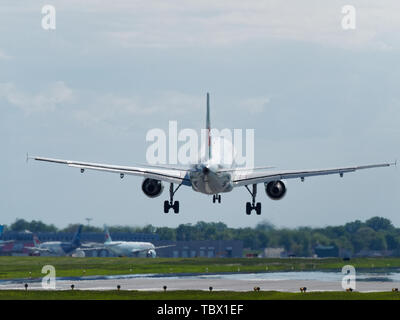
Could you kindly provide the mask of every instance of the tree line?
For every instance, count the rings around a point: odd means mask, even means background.
[[[363,250],[391,250],[400,255],[400,228],[396,228],[389,219],[381,217],[373,217],[363,222],[358,220],[339,226],[329,226],[321,228],[301,227],[293,229],[285,228],[277,228],[266,220],[253,227],[232,228],[221,222],[205,222],[201,221],[194,224],[182,224],[175,228],[169,227],[159,227],[148,225],[142,227],[124,226],[109,226],[110,233],[120,232],[133,233],[150,233],[157,234],[161,240],[180,241],[203,240],[243,240],[243,247],[255,250],[260,250],[267,247],[283,248],[289,253],[299,256],[311,256],[316,246],[332,246],[336,248],[344,249],[354,254]],[[6,226],[6,230],[22,232],[27,230],[34,233],[47,232],[75,232],[79,224],[71,224],[61,230],[51,224],[47,225],[41,221],[34,221],[29,222],[22,219],[18,219],[9,226]],[[84,226],[83,232],[103,232],[103,229],[95,226]]]

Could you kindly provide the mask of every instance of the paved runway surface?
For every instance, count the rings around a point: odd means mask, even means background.
[[[261,290],[271,290],[293,292],[299,292],[299,287],[307,287],[307,291],[342,291],[341,282],[337,281],[299,280],[245,280],[219,279],[202,279],[190,278],[186,279],[168,278],[144,278],[93,280],[57,280],[56,287],[57,290],[70,290],[73,283],[76,290],[115,290],[119,284],[123,290],[162,291],[165,284],[169,290],[209,290],[210,285],[215,290],[242,291],[252,291],[255,286],[260,287]],[[373,291],[390,291],[395,287],[400,287],[400,282],[357,281],[356,286],[356,291],[364,292]],[[11,289],[19,289],[24,290],[24,283],[0,284],[0,290]],[[42,290],[41,282],[29,282],[29,289]]]

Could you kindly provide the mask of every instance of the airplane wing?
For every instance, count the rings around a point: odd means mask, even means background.
[[[4,241],[0,241],[0,246],[11,243],[15,242],[15,240],[8,240]]]
[[[159,180],[171,183],[191,185],[188,175],[188,170],[173,168],[160,167],[156,166],[143,167],[129,166],[123,166],[95,163],[66,160],[38,157],[28,157],[28,159],[33,159],[39,161],[68,165],[69,167],[80,168],[82,173],[87,169],[114,173],[118,173],[122,177],[126,174]]]
[[[177,246],[175,245],[163,245],[165,246],[160,246],[153,248],[157,250],[158,249],[160,249],[170,247]]]
[[[235,187],[267,182],[285,179],[290,179],[297,178],[304,179],[305,177],[325,175],[334,174],[339,174],[341,177],[345,173],[353,172],[358,170],[374,168],[383,167],[387,167],[392,165],[396,165],[396,162],[392,163],[386,163],[367,165],[326,169],[299,170],[299,171],[294,170],[290,170],[258,172],[242,172],[238,171],[233,173],[233,183]]]
[[[82,251],[89,251],[102,250],[107,248],[105,247],[78,247],[80,248],[76,248]]]
[[[24,248],[30,251],[42,252],[46,252],[51,253],[52,251],[46,248],[30,247],[25,246]]]
[[[135,253],[146,252],[150,250],[148,249],[133,249],[130,251],[132,254]]]
[[[83,251],[87,251],[102,250],[107,249],[107,248],[120,245],[122,243],[113,243],[111,244],[107,244],[107,246],[104,245],[100,246],[90,246],[82,245],[82,246],[78,248]]]
[[[131,250],[131,253],[135,253],[144,252],[150,250],[149,248],[145,249],[135,249]],[[166,246],[162,246],[154,247],[155,250],[164,248],[176,246],[177,245],[164,245]]]
[[[240,167],[236,168],[228,168],[218,169],[218,172],[237,172],[241,171],[242,172],[247,171],[251,172],[257,170],[262,170],[275,168],[275,166],[266,166],[264,167],[257,167],[249,168],[243,167],[245,168]]]

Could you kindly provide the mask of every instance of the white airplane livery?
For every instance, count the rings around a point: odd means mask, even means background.
[[[155,258],[156,256],[156,250],[159,249],[172,246],[173,245],[155,247],[152,243],[148,242],[124,241],[112,241],[108,228],[105,226],[105,237],[104,248],[108,250],[118,256],[136,256],[145,255],[146,257]]]
[[[264,184],[264,188],[268,197],[273,200],[280,200],[286,195],[285,179],[299,179],[303,182],[306,177],[337,174],[341,177],[345,174],[359,170],[391,166],[397,163],[384,163],[323,169],[295,170],[277,170],[270,167],[252,168],[238,168],[233,166],[227,167],[215,160],[220,158],[212,153],[209,94],[207,92],[207,104],[206,127],[208,134],[206,158],[187,168],[180,168],[156,166],[125,166],[86,162],[39,157],[26,157],[31,159],[53,163],[64,164],[74,168],[79,168],[82,174],[86,170],[93,170],[116,173],[122,178],[126,175],[140,176],[144,178],[142,185],[142,190],[147,197],[154,198],[160,196],[163,190],[163,182],[169,184],[169,200],[164,201],[164,213],[168,213],[171,207],[175,213],[179,213],[179,201],[174,201],[175,192],[182,186],[191,187],[194,191],[213,196],[213,202],[221,203],[221,193],[231,192],[234,188],[245,187],[251,195],[251,202],[246,202],[245,212],[248,216],[254,210],[258,216],[261,214],[261,202],[256,202],[257,184]]]
[[[74,235],[72,241],[70,242],[53,241],[49,242],[43,242],[41,243],[36,235],[33,236],[33,241],[34,247],[24,247],[33,253],[53,255],[61,255],[59,256],[71,255],[81,246],[80,237],[82,229],[82,225],[79,225],[78,229]]]

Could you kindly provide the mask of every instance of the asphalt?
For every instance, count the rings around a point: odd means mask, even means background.
[[[211,285],[214,290],[241,291],[252,291],[256,287],[260,287],[260,290],[269,290],[291,292],[299,292],[301,287],[306,287],[308,291],[343,291],[341,282],[335,281],[301,280],[244,280],[222,279],[200,279],[192,278],[188,279],[176,278],[132,278],[128,279],[85,280],[56,280],[56,290],[71,290],[71,285],[74,285],[74,290],[116,290],[118,285],[123,290],[162,291],[164,286],[167,286],[167,290],[208,290]],[[356,291],[362,292],[383,291],[389,291],[400,286],[400,282],[364,281],[358,281],[356,284]],[[0,285],[0,290],[17,289],[25,290],[23,282],[5,283]],[[40,280],[28,283],[28,290],[43,290]]]

